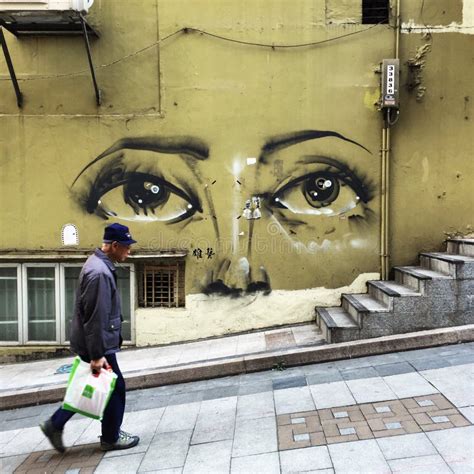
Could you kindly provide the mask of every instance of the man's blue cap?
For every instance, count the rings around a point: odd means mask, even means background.
[[[115,241],[123,245],[130,245],[136,243],[136,242],[132,237],[129,231],[129,228],[125,226],[118,223],[114,223],[105,227],[103,241],[105,243],[111,243]]]

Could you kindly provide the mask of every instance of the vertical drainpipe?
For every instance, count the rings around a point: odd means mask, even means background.
[[[390,168],[391,142],[391,133],[389,116],[390,112],[388,108],[384,112],[382,132],[381,157],[381,225],[380,230],[381,252],[381,276],[382,280],[387,280],[389,276],[390,266],[389,220],[390,218]],[[399,59],[400,29],[400,0],[397,0],[395,16],[396,23],[395,30],[395,40],[394,55],[395,59]]]

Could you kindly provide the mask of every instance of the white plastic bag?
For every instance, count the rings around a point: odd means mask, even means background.
[[[65,396],[62,407],[67,410],[75,412],[91,418],[101,420],[105,409],[115,387],[117,375],[111,371],[106,370],[102,368],[98,375],[94,375],[91,370],[90,364],[85,362],[77,355],[74,360],[69,378]]]

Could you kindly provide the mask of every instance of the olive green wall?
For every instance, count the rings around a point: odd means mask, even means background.
[[[140,249],[153,250],[178,248],[187,250],[186,275],[187,310],[181,310],[180,329],[167,338],[174,317],[163,310],[137,311],[137,340],[140,344],[168,342],[311,319],[314,304],[330,303],[360,275],[350,291],[362,291],[366,278],[376,278],[379,267],[381,113],[377,111],[380,60],[394,56],[395,31],[386,25],[362,25],[360,0],[306,0],[155,0],[128,1],[96,0],[88,19],[102,35],[91,44],[103,100],[97,108],[81,38],[16,39],[5,33],[26,102],[19,111],[5,65],[0,61],[0,249],[61,249],[60,230],[65,223],[74,223],[79,229],[81,248],[91,248],[99,242],[106,221],[94,209],[97,200],[120,215],[115,220],[129,225]],[[391,164],[391,265],[414,263],[418,251],[439,248],[447,232],[465,232],[472,223],[472,168],[473,34],[467,34],[462,0],[429,2],[422,11],[423,0],[401,0],[402,22],[422,27],[432,20],[438,27],[428,39],[421,29],[405,29],[401,36],[402,84],[415,84],[411,92],[402,86],[400,120],[393,129]],[[167,192],[144,212],[130,184],[126,203],[121,180],[134,178],[143,195],[143,183],[159,184]],[[275,48],[231,42],[194,31],[178,32],[186,26],[243,42],[288,45],[318,42],[344,35],[342,39],[300,48]],[[240,299],[202,295],[202,291],[216,279],[243,291]],[[261,197],[261,220],[243,218],[244,203],[254,195]],[[321,176],[330,184],[325,206],[308,196]],[[266,281],[274,291],[269,295],[244,293],[249,283]],[[83,168],[107,149],[107,155],[78,176]],[[331,131],[317,139],[318,132],[295,135],[298,131]],[[443,32],[446,26],[461,25],[458,32]],[[207,314],[218,306],[219,314],[206,319]],[[407,68],[407,59],[413,59],[418,67]],[[204,157],[189,151],[198,145]],[[284,138],[285,147],[271,146]],[[165,222],[182,214],[178,223]]]

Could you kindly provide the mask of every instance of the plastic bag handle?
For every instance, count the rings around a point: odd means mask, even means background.
[[[111,365],[106,362],[104,369],[109,372],[113,372]],[[92,371],[93,376],[97,378],[98,377],[99,377],[102,370],[101,368],[101,371],[97,371],[93,370]]]

